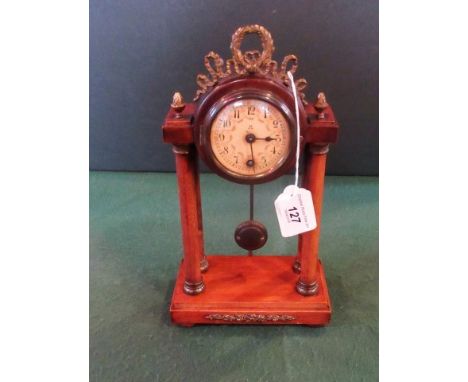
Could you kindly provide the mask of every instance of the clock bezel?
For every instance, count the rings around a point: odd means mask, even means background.
[[[269,178],[269,175],[280,170],[289,157],[291,152],[295,152],[295,143],[297,140],[296,135],[295,122],[291,112],[278,100],[270,93],[259,92],[258,90],[250,89],[247,89],[229,94],[229,96],[224,97],[214,104],[207,115],[207,120],[212,121],[205,131],[206,135],[205,140],[209,140],[207,147],[209,156],[217,167],[227,175],[231,179],[235,178],[238,182],[257,183],[261,183],[264,178]],[[226,107],[233,104],[238,101],[253,99],[263,101],[267,103],[280,112],[286,121],[289,132],[289,145],[287,148],[287,153],[270,169],[259,174],[245,175],[238,173],[227,168],[222,164],[213,150],[211,139],[211,131],[215,120],[218,114]]]
[[[216,174],[232,182],[244,184],[258,184],[271,181],[285,174],[294,165],[297,140],[296,131],[296,122],[294,116],[294,97],[287,86],[269,78],[259,78],[255,76],[225,81],[221,83],[211,92],[207,94],[202,98],[195,114],[194,133],[195,143],[202,159]],[[287,122],[290,134],[290,139],[288,152],[279,166],[261,174],[255,175],[241,175],[228,169],[219,162],[212,149],[210,138],[213,122],[219,112],[227,105],[242,99],[257,99],[269,103],[281,112]],[[299,108],[302,127],[305,126],[305,112],[300,102]]]

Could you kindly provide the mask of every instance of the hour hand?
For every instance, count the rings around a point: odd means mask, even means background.
[[[277,140],[277,138],[268,137],[262,138],[258,138],[257,136],[256,140],[264,140],[268,142],[268,141]]]
[[[251,159],[247,160],[246,164],[247,166],[252,168],[255,174],[255,166],[253,148],[253,143],[251,142],[249,142],[250,145]]]

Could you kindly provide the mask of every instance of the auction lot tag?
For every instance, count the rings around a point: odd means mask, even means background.
[[[283,193],[278,196],[274,202],[277,216],[279,223],[282,237],[289,237],[303,233],[315,229],[317,225],[311,192],[303,188],[299,188],[293,185],[289,185],[284,189]]]

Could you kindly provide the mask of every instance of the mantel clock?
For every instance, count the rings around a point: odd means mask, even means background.
[[[331,318],[331,306],[324,271],[318,256],[321,212],[326,160],[329,144],[337,140],[338,125],[332,110],[323,93],[319,93],[315,101],[308,103],[303,92],[307,84],[306,79],[294,80],[296,91],[294,95],[287,72],[296,73],[298,59],[293,55],[286,56],[280,65],[271,57],[275,47],[270,33],[261,25],[249,25],[238,28],[233,35],[231,45],[232,57],[225,62],[217,53],[209,52],[204,61],[208,74],[198,74],[197,79],[198,89],[193,103],[185,104],[181,94],[176,92],[162,128],[164,141],[173,145],[176,163],[184,256],[180,266],[170,308],[171,317],[174,323],[186,326],[197,324],[289,324],[326,325]],[[294,166],[298,141],[304,161],[302,187],[311,191],[318,228],[299,235],[297,254],[293,256],[281,255],[253,256],[253,251],[262,247],[269,235],[265,226],[253,218],[254,185],[271,181],[287,173]],[[240,223],[234,231],[234,239],[239,246],[248,251],[247,255],[205,255],[198,164],[199,157],[217,174],[229,181],[248,185],[250,196],[250,219]],[[260,39],[263,50],[241,51],[241,44],[246,34],[256,34]],[[300,125],[300,137],[297,133],[297,117]]]

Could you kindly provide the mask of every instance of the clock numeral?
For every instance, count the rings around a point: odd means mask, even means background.
[[[272,153],[275,154],[276,154],[276,148],[274,145],[273,148]]]
[[[221,133],[222,134],[218,134],[218,136],[219,140],[220,140],[224,141],[225,139],[225,135]]]
[[[224,128],[230,127],[231,125],[231,120],[229,119],[227,120],[223,120],[222,123]]]
[[[264,118],[267,118],[268,113],[268,109],[266,107],[264,110]]]
[[[239,119],[240,118],[240,114],[239,109],[234,109],[234,117],[235,119]]]
[[[238,156],[234,156],[235,162],[235,164],[238,164]]]
[[[248,106],[248,115],[255,115],[255,106]]]
[[[227,146],[224,146],[224,151],[227,155],[229,151],[229,150]]]

